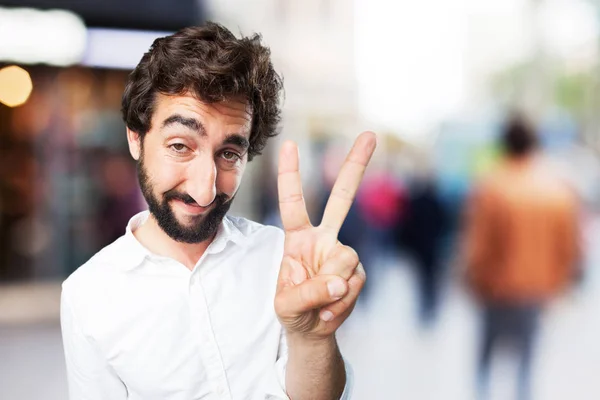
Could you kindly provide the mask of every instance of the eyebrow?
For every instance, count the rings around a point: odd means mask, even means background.
[[[174,114],[169,117],[162,122],[162,129],[172,125],[179,124],[197,132],[202,136],[207,136],[206,131],[204,127],[201,122],[194,118],[184,117],[178,114]],[[223,142],[223,146],[227,144],[238,146],[244,150],[247,150],[250,146],[249,140],[241,134],[234,133],[227,136]]]
[[[195,118],[184,117],[178,114],[174,114],[165,119],[162,124],[162,129],[176,124],[182,125],[194,131],[198,132],[201,136],[205,136],[206,132],[203,125]]]
[[[227,136],[223,142],[223,144],[229,144],[234,145],[240,147],[245,150],[249,149],[250,144],[248,139],[243,136],[239,134],[231,134]]]

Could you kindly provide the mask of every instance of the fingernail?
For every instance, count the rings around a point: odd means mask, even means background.
[[[334,317],[333,313],[330,311],[327,310],[322,312],[320,316],[322,320],[326,322],[331,321]]]
[[[342,281],[338,279],[328,281],[327,285],[329,293],[332,298],[338,298],[342,297],[345,293],[346,291],[346,287]]]

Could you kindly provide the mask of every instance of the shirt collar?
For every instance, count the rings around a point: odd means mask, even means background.
[[[149,216],[149,211],[147,210],[134,215],[128,222],[123,240],[123,244],[125,247],[122,252],[122,260],[127,271],[135,268],[144,262],[148,258],[159,257],[153,254],[138,241],[133,232],[147,220]],[[213,240],[205,252],[208,254],[216,254],[222,252],[230,241],[235,244],[240,246],[244,244],[245,235],[240,230],[229,216],[225,216],[222,221]]]
[[[230,241],[237,245],[243,245],[245,236],[240,230],[229,216],[225,216],[218,229],[217,233],[215,237],[209,246],[207,250],[208,254],[215,254],[220,252],[224,250],[228,242]]]
[[[132,269],[140,265],[146,258],[151,256],[150,251],[145,248],[137,239],[133,234],[134,231],[146,221],[149,215],[149,211],[143,211],[133,216],[129,221],[126,227],[126,231],[122,242],[124,247],[122,253],[122,260],[124,267],[128,270]]]

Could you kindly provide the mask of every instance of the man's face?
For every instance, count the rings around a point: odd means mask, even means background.
[[[251,125],[251,111],[244,102],[230,101],[213,104],[202,103],[191,95],[169,96],[159,94],[156,98],[151,128],[141,143],[135,132],[127,131],[131,154],[138,160],[138,174],[142,192],[158,225],[174,240],[187,243],[199,243],[212,237],[229,208],[240,183],[246,165]]]

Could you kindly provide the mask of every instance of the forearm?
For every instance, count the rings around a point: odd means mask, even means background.
[[[286,373],[286,386],[288,396],[293,400],[338,400],[342,396],[346,382],[345,366],[334,335],[324,339],[309,339],[299,336],[289,335],[287,339],[289,352]]]

